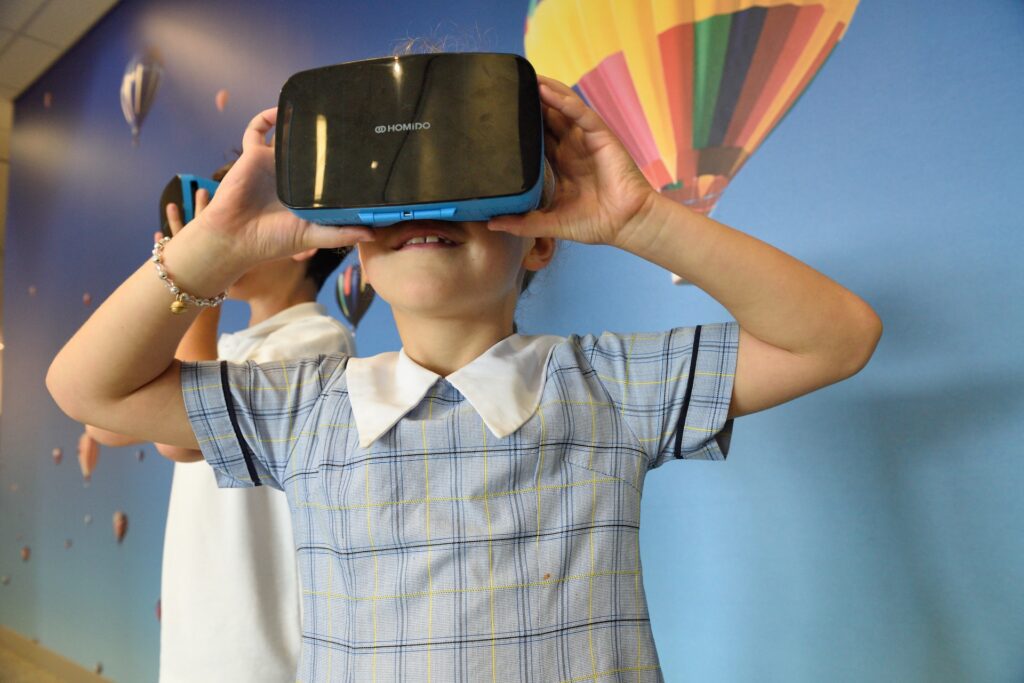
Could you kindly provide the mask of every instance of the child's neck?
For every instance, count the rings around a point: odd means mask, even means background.
[[[395,320],[405,353],[419,365],[443,377],[447,376],[466,365],[512,333],[512,312],[505,315],[470,320],[452,319],[421,318],[401,314],[395,310]]]
[[[301,303],[312,302],[316,300],[316,293],[311,285],[300,287],[292,290],[276,291],[269,291],[262,295],[248,298],[247,302],[250,308],[250,317],[248,326],[252,327],[285,310]]]

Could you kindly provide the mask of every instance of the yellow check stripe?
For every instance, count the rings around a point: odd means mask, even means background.
[[[316,437],[320,434],[320,429],[312,432],[300,432],[290,437],[274,438],[262,438],[256,435],[242,435],[248,441],[264,443],[273,443],[292,442],[304,437]],[[229,433],[206,438],[198,441],[199,444],[227,439],[235,438],[234,432]],[[347,429],[354,428],[355,424],[322,424],[320,428],[334,428]]]
[[[561,683],[578,683],[584,681],[597,680],[601,678],[621,673],[631,672],[651,671],[660,669],[660,665],[649,665],[645,666],[625,667],[600,672],[587,676],[577,677],[563,680]]]
[[[599,378],[604,381],[629,386],[639,386],[658,385],[676,382],[681,382],[689,378],[689,372],[685,374],[660,380],[650,380],[636,381],[625,378],[620,378],[597,374]],[[734,373],[719,373],[703,371],[696,371],[694,376],[717,377],[734,377]]]
[[[427,497],[394,501],[378,501],[346,506],[328,506],[315,502],[305,501],[297,503],[297,507],[303,507],[322,510],[335,511],[342,511],[395,506],[447,502],[487,501],[497,498],[546,491],[565,489],[576,487],[618,482],[618,479],[611,477],[593,478],[583,481],[566,484],[537,486],[521,489],[464,496],[438,497]]]
[[[389,595],[353,596],[341,593],[332,593],[328,591],[321,591],[303,590],[304,594],[314,596],[327,597],[357,602],[362,602],[392,600],[399,600],[447,595],[481,593],[502,590],[517,590],[526,588],[549,587],[572,581],[587,580],[600,577],[625,575],[632,576],[640,573],[639,570],[606,570],[544,580],[514,584],[499,584],[476,587],[464,588],[438,589],[430,591],[422,591]]]

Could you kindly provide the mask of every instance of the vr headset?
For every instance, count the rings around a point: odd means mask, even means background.
[[[555,179],[544,159],[544,130],[536,73],[528,61],[514,54],[480,53],[440,53],[373,59],[313,69],[295,74],[283,86],[279,100],[275,143],[277,188],[279,200],[300,218],[323,224],[383,226],[406,220],[435,219],[457,221],[485,220],[496,215],[528,212],[540,206],[545,186],[550,195]]]
[[[161,194],[160,201],[160,222],[162,234],[171,238],[172,233],[167,220],[166,211],[167,205],[172,203],[177,206],[184,225],[194,218],[196,193],[201,189],[206,189],[212,197],[220,183],[216,181],[189,174],[178,174],[168,182]]]

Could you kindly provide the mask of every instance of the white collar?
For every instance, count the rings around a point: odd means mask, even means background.
[[[310,301],[294,305],[277,313],[254,325],[233,333],[227,333],[221,336],[235,339],[262,338],[267,336],[279,329],[301,319],[314,316],[327,316],[327,309],[314,301]]]
[[[546,378],[546,369],[551,352],[564,338],[552,335],[530,336],[514,334],[497,343],[471,362],[445,378],[454,387],[461,393],[481,417],[489,430],[499,439],[516,431],[534,414],[539,403]],[[421,401],[440,376],[416,363],[403,350],[385,353],[368,358],[351,358],[348,362],[346,372],[349,395],[361,447],[367,447],[389,430]]]

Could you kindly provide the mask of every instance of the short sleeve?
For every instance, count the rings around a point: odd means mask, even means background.
[[[604,333],[599,337],[588,336],[581,339],[581,347],[621,416],[640,441],[652,469],[671,459],[695,459],[724,460],[728,452],[733,420],[727,419],[732,393],[738,348],[739,326],[734,322],[684,328],[677,328],[661,333],[627,334]]]
[[[188,417],[204,457],[214,470],[218,486],[225,488],[241,488],[264,485],[283,490],[283,479],[294,450],[311,416],[318,408],[326,390],[343,372],[348,356],[332,354],[309,358],[260,364],[252,361],[237,364],[224,361],[184,362],[180,368],[184,401]]]

